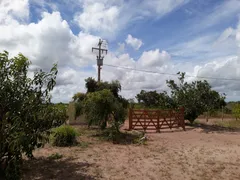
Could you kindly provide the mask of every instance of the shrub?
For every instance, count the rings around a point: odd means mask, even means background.
[[[93,125],[98,125],[102,130],[106,128],[108,123],[114,128],[118,131],[119,131],[119,125],[123,124],[126,114],[126,110],[123,106],[113,94],[110,90],[104,89],[105,90],[89,93],[88,93],[86,98],[85,100],[85,104],[84,108],[86,117],[88,121],[89,126]]]
[[[48,158],[52,160],[55,160],[60,159],[64,156],[62,154],[56,153],[51,155],[48,157]]]
[[[78,134],[76,130],[72,127],[68,125],[64,125],[54,129],[53,131],[53,135],[52,139],[54,147],[55,146],[63,147],[67,146],[71,146],[77,143],[76,138]]]
[[[64,106],[62,105],[55,105],[51,103],[51,93],[56,83],[56,77],[58,72],[56,64],[49,72],[43,72],[42,70],[36,71],[31,79],[28,75],[28,70],[30,62],[26,57],[21,54],[13,58],[9,58],[8,52],[0,53],[0,171],[2,171],[6,179],[12,179],[16,180],[21,179],[21,175],[22,155],[24,154],[29,158],[34,157],[32,153],[34,149],[42,147],[48,140],[50,134],[50,130],[63,124],[67,118]]]
[[[240,119],[240,104],[235,104],[233,107],[232,111],[233,115],[233,116],[237,119],[235,120]]]

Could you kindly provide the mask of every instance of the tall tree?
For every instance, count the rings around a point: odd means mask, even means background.
[[[123,106],[118,100],[118,99],[114,97],[110,90],[106,89],[103,90],[87,94],[87,96],[85,100],[85,108],[84,108],[86,116],[89,122],[89,127],[93,124],[97,124],[98,125],[103,129],[105,129],[111,117],[113,118],[113,126],[118,132],[119,125],[124,122],[126,114],[126,110]]]
[[[186,82],[185,81],[185,73],[180,73],[179,71],[179,81],[178,85],[174,80],[168,80],[167,83],[171,90],[171,96],[172,98],[178,106],[181,106],[185,108],[185,119],[188,119],[191,123],[201,114],[206,111],[208,111],[215,108],[220,106],[224,101],[224,97],[220,95],[219,94],[219,93],[211,89],[211,87],[207,81],[206,80],[202,81],[194,81],[190,83]]]
[[[139,103],[141,103],[146,107],[158,107],[159,105],[160,96],[159,95],[156,91],[150,91],[146,92],[145,90],[141,90],[141,92],[140,93],[136,95],[136,99],[137,99]]]
[[[37,147],[41,147],[48,140],[48,136],[51,128],[56,127],[64,123],[66,119],[66,111],[65,106],[60,105],[56,106],[51,103],[51,97],[50,93],[56,84],[57,68],[55,64],[50,72],[46,73],[42,71],[35,72],[33,78],[29,78],[27,74],[30,63],[27,58],[20,54],[16,57],[10,59],[6,51],[0,54],[0,129],[0,162],[2,165],[3,170],[7,179],[20,179],[20,167],[22,159],[22,153],[25,153],[28,157],[32,157],[32,151]]]

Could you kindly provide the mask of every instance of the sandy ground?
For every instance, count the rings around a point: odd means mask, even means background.
[[[44,180],[51,179],[67,179],[71,180],[88,179],[105,179],[118,180],[123,179],[148,180],[179,180],[183,179],[190,180],[213,180],[217,179],[232,180],[240,180],[240,132],[232,132],[204,127],[190,128],[189,126],[185,132],[181,130],[171,132],[171,131],[160,133],[150,133],[146,134],[148,140],[146,145],[142,145],[130,144],[126,145],[112,144],[111,142],[101,141],[95,137],[86,135],[80,137],[80,141],[89,142],[88,147],[55,148],[50,146],[37,150],[34,154],[37,159],[32,161],[26,161],[24,167],[24,179],[29,180],[40,179]],[[56,152],[62,154],[64,158],[57,160],[50,160],[46,158]]]

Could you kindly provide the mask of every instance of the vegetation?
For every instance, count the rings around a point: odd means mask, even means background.
[[[233,129],[240,129],[240,121],[232,120],[228,120],[230,121],[221,121],[217,122],[217,125],[221,127]]]
[[[184,107],[185,111],[185,119],[189,120],[192,124],[197,117],[205,112],[212,112],[217,109],[220,109],[221,107],[226,105],[225,101],[225,96],[220,95],[217,91],[212,90],[211,87],[207,81],[194,81],[190,83],[185,81],[185,73],[179,73],[179,82],[177,83],[173,80],[169,80],[166,82],[171,91],[171,97],[166,92],[160,93],[155,92],[157,91],[151,91],[147,92],[143,90],[138,94],[137,93],[136,99],[138,100],[139,104],[145,107],[150,108],[159,108],[164,109],[173,108]]]
[[[75,144],[76,144],[77,141],[76,138],[78,134],[76,130],[72,127],[67,125],[64,125],[57,128],[53,129],[52,140],[53,145],[56,146],[63,147],[67,146],[71,146]]]
[[[218,92],[214,91],[206,80],[202,81],[194,81],[190,83],[186,82],[185,81],[185,73],[180,73],[179,71],[179,84],[175,83],[174,80],[171,80],[167,81],[167,85],[171,90],[171,96],[173,100],[178,107],[184,107],[185,113],[185,119],[189,120],[191,123],[200,115],[204,112],[218,108],[225,104],[225,96],[221,96]]]
[[[0,159],[1,169],[4,173],[6,179],[20,179],[20,172],[22,161],[22,154],[24,154],[31,158],[32,156],[33,158],[32,151],[36,148],[42,147],[48,140],[51,128],[56,127],[64,123],[66,119],[66,112],[64,107],[60,105],[57,106],[51,103],[51,98],[50,93],[56,83],[56,78],[58,70],[55,64],[49,73],[44,72],[41,70],[34,73],[33,78],[28,78],[28,68],[30,64],[27,58],[20,54],[16,57],[10,59],[6,51],[0,54],[0,129]]]
[[[0,159],[1,169],[7,179],[21,179],[20,173],[23,153],[29,158],[33,157],[33,150],[42,146],[49,141],[49,137],[52,131],[52,137],[53,145],[58,146],[70,146],[76,143],[77,132],[72,126],[63,125],[67,117],[66,111],[67,105],[62,103],[55,104],[51,103],[51,97],[50,93],[56,84],[56,78],[58,71],[55,64],[48,74],[40,70],[34,73],[33,77],[29,79],[28,72],[28,68],[30,64],[27,58],[20,54],[17,57],[9,58],[7,51],[0,54],[0,148]],[[207,81],[201,81],[185,82],[185,73],[179,73],[178,83],[171,79],[166,82],[172,93],[152,91],[146,91],[142,90],[136,97],[138,104],[132,99],[128,101],[119,94],[122,88],[119,81],[105,82],[98,82],[91,77],[85,80],[86,93],[76,93],[73,97],[73,101],[68,105],[75,108],[69,108],[68,115],[74,114],[74,119],[83,114],[86,116],[89,127],[93,125],[99,126],[104,134],[115,142],[119,142],[123,139],[127,140],[131,135],[131,141],[137,137],[139,143],[145,143],[145,139],[139,136],[125,134],[120,132],[120,125],[123,124],[127,114],[127,108],[140,106],[146,108],[159,108],[164,109],[184,107],[185,111],[185,119],[188,119],[192,124],[197,117],[205,112],[210,113],[226,105],[225,100],[225,95],[220,95],[217,91],[213,90]],[[231,110],[236,118],[240,118],[240,104],[231,105]],[[63,156],[54,153],[49,159],[58,159]],[[224,124],[224,126],[236,126],[236,123],[232,124]],[[81,146],[87,146],[84,142]]]
[[[232,109],[232,112],[233,114],[236,119],[236,120],[240,119],[240,104],[238,103],[239,104],[235,104]]]
[[[163,109],[174,108],[176,105],[172,99],[168,96],[167,92],[159,93],[158,93],[155,91],[149,91],[147,92],[143,90],[142,89],[140,93],[136,95],[136,99],[139,101],[137,102],[141,104],[145,107],[152,108],[159,108]]]
[[[56,153],[51,155],[48,157],[48,158],[52,160],[55,160],[60,159],[64,156],[62,154]]]
[[[114,96],[110,91],[110,90],[105,89],[100,91],[87,94],[87,97],[85,101],[85,111],[84,111],[87,118],[90,126],[93,124],[97,125],[101,127],[101,129],[105,129],[107,125],[108,122],[114,130],[118,131],[119,127],[119,125],[123,123],[125,119],[126,114],[126,110],[120,102]]]

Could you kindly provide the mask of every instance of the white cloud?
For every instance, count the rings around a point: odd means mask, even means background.
[[[108,0],[79,0],[80,4],[83,6],[82,11],[76,12],[74,19],[74,21],[78,24],[80,28],[87,32],[93,32],[98,34],[105,38],[113,38],[120,31],[128,26],[132,22],[140,20],[144,18],[155,17],[159,18],[181,6],[190,1],[188,0],[156,0],[140,1],[142,2],[136,1],[130,1],[118,0],[114,1]]]
[[[15,56],[20,52],[29,58],[32,63],[31,72],[37,68],[41,68],[48,71],[56,61],[58,64],[59,73],[57,79],[57,86],[54,94],[54,101],[56,97],[60,97],[59,101],[71,100],[68,97],[72,95],[77,88],[84,89],[84,79],[93,75],[92,72],[85,71],[81,68],[86,65],[92,65],[95,61],[95,57],[90,48],[98,42],[99,37],[81,32],[77,35],[73,34],[67,22],[61,18],[60,12],[53,12],[52,14],[48,13],[42,13],[42,19],[37,23],[32,23],[27,25],[19,24],[0,25],[0,29],[1,33],[0,38],[0,51],[6,50],[10,52],[10,56]],[[64,93],[68,93],[68,96],[66,97]],[[64,94],[55,94],[58,92]]]
[[[135,50],[139,50],[139,49],[143,44],[142,40],[137,38],[135,38],[131,35],[129,33],[125,41],[128,45],[132,46]]]
[[[171,53],[170,54],[184,60],[184,61],[191,60],[189,61],[197,60],[201,60],[201,62],[205,62],[215,58],[220,57],[235,55],[238,49],[236,45],[236,34],[237,30],[230,27],[226,29],[221,33],[212,33],[210,34],[197,36],[194,38],[184,42],[176,44],[167,50]]]
[[[118,43],[118,46],[117,53],[123,53],[125,50],[125,43]]]
[[[240,22],[239,22],[236,34],[236,39],[239,49],[240,47]]]
[[[54,62],[58,62],[59,68],[59,73],[57,79],[57,85],[54,89],[53,94],[53,101],[58,102],[62,101],[66,102],[70,100],[73,94],[79,91],[85,91],[85,84],[84,79],[91,76],[96,78],[96,70],[86,70],[83,66],[95,67],[96,61],[95,55],[91,53],[91,48],[97,44],[99,37],[91,34],[92,25],[85,25],[90,28],[88,33],[86,30],[74,35],[67,21],[63,20],[59,12],[47,13],[42,13],[42,17],[40,21],[36,23],[26,24],[26,19],[28,19],[28,4],[26,0],[24,4],[15,9],[15,5],[8,5],[8,11],[0,7],[0,18],[9,19],[11,23],[5,23],[0,24],[0,51],[4,50],[8,50],[12,56],[21,52],[31,60],[33,64],[31,71],[39,67],[46,70],[50,68]],[[237,41],[240,46],[240,29],[227,28],[222,34],[215,34],[203,37],[198,37],[185,43],[178,44],[170,51],[161,51],[158,49],[154,49],[142,52],[139,59],[132,58],[129,54],[124,52],[125,43],[119,44],[121,51],[116,54],[110,51],[104,60],[104,64],[111,64],[117,66],[122,66],[134,69],[139,69],[163,73],[170,73],[174,74],[180,71],[184,71],[191,75],[231,78],[240,79],[240,60],[237,54]],[[168,90],[165,81],[168,79],[176,79],[176,76],[168,76],[159,74],[140,72],[129,69],[115,68],[104,65],[102,71],[102,80],[107,81],[117,79],[121,82],[123,89],[122,93],[125,97],[132,98],[142,89],[149,90]],[[212,86],[219,91],[226,92],[230,96],[235,96],[240,95],[240,86],[238,81],[228,81],[210,80]],[[205,62],[179,63],[176,65],[171,57],[172,53],[187,54],[192,51],[199,55],[206,53],[210,54]],[[138,9],[133,10],[132,14],[125,14],[123,22],[130,22],[127,20],[144,16],[151,16],[147,13],[154,7]],[[104,8],[108,10],[114,7],[118,8],[120,14],[115,18],[120,20],[123,12],[122,6],[117,6],[113,2],[106,6],[107,0],[99,1],[88,0],[89,4],[87,8],[96,3],[104,4]],[[166,8],[164,14],[178,7],[176,5],[173,9],[170,0],[168,5],[161,8]],[[131,45],[137,49],[143,45],[137,41],[131,41]],[[226,47],[232,50],[227,52],[233,56],[229,57],[225,57]],[[179,6],[186,1],[175,1]],[[105,26],[106,33],[113,30]],[[16,15],[20,12],[24,12],[19,16]],[[92,19],[95,21],[102,21],[99,19]],[[89,12],[83,9],[82,13]],[[159,11],[155,9],[155,15]],[[217,60],[211,57],[219,57]],[[121,27],[118,22],[117,27]],[[108,19],[102,22],[108,22]],[[196,78],[187,78],[193,80]],[[122,5],[127,8],[126,4]],[[120,4],[120,0],[116,3]],[[142,13],[139,12],[144,9]],[[161,2],[166,3],[166,1]]]
[[[8,24],[13,23],[18,24],[18,22],[24,22],[28,20],[29,16],[29,4],[28,0],[1,0],[0,3],[0,24]]]
[[[153,10],[159,15],[157,16],[162,16],[166,14],[183,5],[189,2],[189,0],[150,0],[148,1],[144,1],[143,3],[143,7],[148,8],[151,10],[149,11]],[[150,11],[149,13],[151,13]]]
[[[220,5],[219,5],[209,14],[205,14],[204,18],[201,18],[195,25],[191,27],[190,31],[197,30],[201,30],[212,27],[217,24],[221,24],[225,21],[229,21],[229,18],[236,16],[237,17],[240,13],[240,1],[238,0],[229,0],[225,1],[222,1]]]
[[[74,21],[76,21],[82,29],[88,32],[93,31],[98,32],[102,32],[113,33],[117,30],[118,26],[118,22],[117,22],[119,14],[119,8],[116,6],[108,6],[105,4],[100,2],[96,2],[94,3],[84,3],[83,6],[83,12],[81,13],[77,13],[75,16]]]
[[[166,64],[170,61],[171,58],[169,54],[165,51],[160,52],[159,49],[155,49],[157,50],[152,50],[145,52],[143,52],[143,53],[138,61],[138,63],[142,66],[140,67],[146,68],[153,67],[157,68],[155,67],[160,67]]]
[[[76,36],[72,32],[67,22],[61,18],[60,12],[54,12],[51,14],[47,13],[43,13],[42,20],[37,23],[33,23],[26,25],[4,25],[0,26],[0,30],[2,34],[0,37],[0,48],[1,50],[5,49],[16,55],[19,51],[29,57],[34,64],[40,67],[45,68],[49,68],[53,63],[58,62],[59,66],[64,66],[72,63],[78,66],[86,65],[94,63],[94,56],[91,52],[91,47],[98,41],[98,37],[88,34],[81,32]]]

